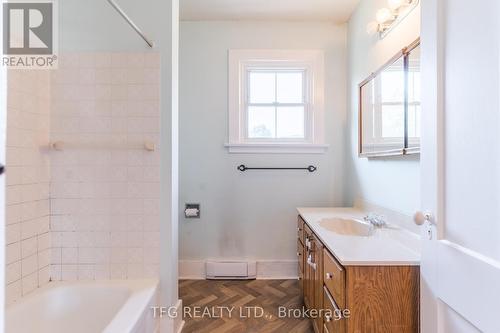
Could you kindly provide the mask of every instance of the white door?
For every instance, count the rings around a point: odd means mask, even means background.
[[[421,272],[421,312],[423,333],[444,332],[456,333],[465,332],[500,333],[500,53],[500,0],[422,0],[422,152],[421,156],[422,178],[422,212],[432,213],[430,220],[425,222]]]

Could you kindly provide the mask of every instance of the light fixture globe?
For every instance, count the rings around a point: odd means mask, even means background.
[[[390,9],[386,8],[381,8],[383,9],[379,9],[376,14],[376,19],[379,24],[383,24],[392,19],[393,17],[393,15]]]

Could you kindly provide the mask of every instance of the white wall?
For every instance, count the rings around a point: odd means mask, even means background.
[[[326,23],[258,22],[181,22],[180,57],[180,205],[181,213],[185,203],[201,203],[201,219],[190,219],[180,218],[180,260],[248,258],[260,260],[296,260],[296,206],[323,206],[342,205],[344,201],[344,179],[346,174],[343,160],[345,145],[345,84],[346,78],[345,27]],[[325,51],[325,83],[326,87],[325,122],[326,142],[331,146],[325,154],[270,155],[229,154],[224,145],[228,136],[227,82],[228,76],[228,49],[274,49],[320,49]],[[241,163],[251,166],[300,166],[317,165],[318,171],[312,174],[299,171],[239,172],[235,168]]]
[[[348,25],[348,108],[349,112],[348,119],[350,130],[350,144],[347,158],[350,172],[349,197],[352,202],[361,200],[412,216],[419,209],[420,199],[420,174],[418,157],[397,157],[382,159],[372,159],[358,158],[358,84],[379,68],[400,50],[418,38],[420,33],[420,6],[414,9],[412,13],[382,40],[379,39],[378,34],[367,34],[367,27],[368,23],[375,20],[376,10],[387,6],[387,0],[362,0],[353,14]]]

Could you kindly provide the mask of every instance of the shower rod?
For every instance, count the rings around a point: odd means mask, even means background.
[[[145,35],[142,31],[130,18],[117,3],[113,0],[107,0],[108,3],[123,17],[126,21],[140,36],[152,49],[154,46],[154,42],[147,37]]]

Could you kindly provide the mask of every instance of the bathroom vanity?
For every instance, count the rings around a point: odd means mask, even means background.
[[[315,332],[332,333],[342,332],[355,333],[392,332],[396,333],[419,332],[419,263],[420,259],[417,236],[407,231],[391,225],[381,228],[374,228],[363,221],[363,212],[350,208],[299,208],[297,241],[299,264],[299,279],[305,305],[309,309],[323,310],[317,318],[312,318]]]

